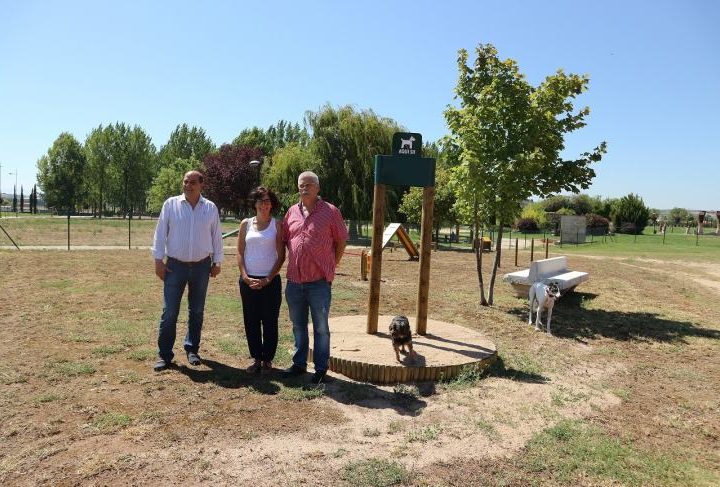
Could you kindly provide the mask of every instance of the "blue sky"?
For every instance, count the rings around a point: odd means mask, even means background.
[[[12,192],[16,172],[26,191],[35,181],[36,163],[62,131],[72,132],[81,142],[95,126],[120,121],[145,128],[159,149],[179,122],[203,127],[217,145],[232,140],[244,127],[266,127],[281,119],[302,122],[304,113],[328,103],[373,110],[434,141],[448,132],[442,112],[453,100],[458,48],[473,50],[480,43],[494,43],[502,58],[513,58],[534,85],[559,68],[591,77],[590,89],[577,102],[591,108],[588,126],[567,138],[567,157],[589,150],[605,139],[609,153],[595,168],[598,175],[588,193],[605,197],[638,193],[650,207],[720,210],[718,171],[720,135],[720,5],[712,1],[605,1],[601,2],[475,1],[207,1],[45,2],[0,0],[0,158],[3,192]]]

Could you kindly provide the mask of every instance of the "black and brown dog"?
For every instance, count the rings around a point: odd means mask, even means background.
[[[414,357],[415,353],[413,350],[412,339],[412,335],[408,318],[404,316],[395,316],[392,320],[388,330],[390,334],[397,361],[401,362],[399,354],[401,352],[404,354],[408,353],[410,358]],[[406,353],[405,347],[409,347]]]

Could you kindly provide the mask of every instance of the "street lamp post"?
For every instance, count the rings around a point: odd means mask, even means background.
[[[260,182],[260,167],[262,163],[262,161],[257,160],[253,160],[249,162],[249,165],[255,168],[256,168],[257,184],[258,186]]]

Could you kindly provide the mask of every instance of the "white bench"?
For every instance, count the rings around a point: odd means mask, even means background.
[[[531,285],[536,282],[543,282],[547,284],[551,282],[556,282],[562,294],[573,291],[576,286],[589,279],[589,274],[586,272],[572,271],[567,270],[567,260],[565,256],[539,260],[531,262],[529,269],[508,273],[503,276],[503,281],[510,283],[517,293],[518,297],[527,297]]]

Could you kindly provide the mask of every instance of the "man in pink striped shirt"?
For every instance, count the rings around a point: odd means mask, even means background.
[[[320,188],[318,176],[313,172],[305,171],[298,178],[300,201],[289,209],[283,221],[283,234],[288,251],[287,282],[285,293],[293,328],[295,347],[292,366],[285,371],[289,375],[300,375],[306,372],[309,345],[308,324],[308,310],[312,316],[314,336],[313,357],[315,372],[311,381],[316,384],[323,382],[328,366],[330,346],[330,334],[328,320],[331,297],[331,285],[335,275],[335,270],[343,255],[348,235],[341,213],[335,206],[322,200],[318,195]]]

